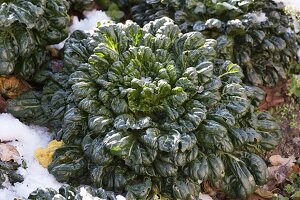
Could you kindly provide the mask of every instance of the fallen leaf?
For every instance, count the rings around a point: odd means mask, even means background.
[[[273,197],[274,195],[271,191],[261,188],[257,188],[255,192],[255,194],[259,195],[259,196],[264,198],[265,199],[269,199]]]
[[[0,143],[0,160],[5,161],[15,160],[20,158],[20,155],[15,146],[8,144],[6,144]]]
[[[59,50],[55,48],[47,47],[48,50],[51,56],[52,57],[57,58],[59,54]]]
[[[299,173],[300,175],[300,169],[299,165],[296,165],[292,166],[292,171],[295,173]]]
[[[283,158],[279,155],[274,155],[270,157],[269,160],[272,166],[270,167],[268,167],[269,179],[267,186],[267,189],[270,190],[274,189],[276,186],[277,185],[285,181],[289,176],[293,170],[293,168],[291,167],[295,166],[295,163],[293,162],[296,162],[295,156],[293,155],[288,158]]]
[[[278,166],[268,167],[269,179],[273,181],[269,181],[268,185],[270,185],[269,186],[268,189],[272,189],[275,185],[279,184],[285,181],[292,171],[292,168],[288,165],[280,165]],[[271,184],[272,182],[272,186],[270,184]]]
[[[274,155],[270,157],[269,160],[272,166],[287,165],[290,167],[291,167],[295,164],[293,163],[296,162],[295,156],[293,155],[288,158],[283,158],[279,155]]]
[[[208,181],[204,181],[202,185],[202,186],[204,193],[208,194],[212,196],[213,196],[217,193],[216,192],[211,186]]]
[[[0,76],[0,94],[2,97],[11,99],[15,98],[21,94],[22,93],[29,89],[29,85],[24,81],[19,79],[14,76]]]
[[[62,146],[64,144],[63,141],[60,141],[52,140],[48,145],[46,148],[38,148],[35,150],[35,154],[34,156],[37,161],[38,159],[39,164],[43,166],[45,168],[47,168],[52,161],[55,150]]]
[[[285,82],[280,82],[282,83],[278,83],[276,86],[272,87],[268,87],[262,86],[261,88],[264,90],[265,94],[265,100],[259,106],[259,110],[267,110],[268,108],[280,105],[284,103],[287,97],[287,83]]]

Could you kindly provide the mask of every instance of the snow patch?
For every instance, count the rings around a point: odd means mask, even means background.
[[[300,29],[300,24],[298,20],[297,21],[296,16],[292,16],[293,20],[294,30],[295,33],[299,33]]]
[[[107,16],[105,12],[100,10],[93,10],[91,11],[84,11],[83,14],[85,18],[81,20],[76,16],[73,17],[72,24],[69,28],[69,35],[75,31],[76,30],[81,30],[87,32],[93,33],[94,32],[93,30],[97,25],[98,22],[102,23],[103,22],[111,21],[111,17]],[[51,45],[48,47],[52,48],[61,49],[64,47],[64,44],[67,39],[65,39],[65,40],[58,44]]]
[[[200,193],[199,198],[201,200],[213,200],[213,198],[206,194]]]
[[[85,17],[83,20],[79,20],[77,16],[76,15],[73,19],[73,23],[70,27],[69,29],[70,33],[74,32],[76,30],[80,30],[89,32],[93,32],[93,28],[95,28],[96,27],[98,22],[106,22],[111,20],[111,18],[107,16],[105,12],[96,10],[91,10],[93,11],[84,11],[83,14]]]
[[[254,12],[249,14],[251,18],[252,17],[255,21],[255,22],[259,23],[264,22],[268,20],[268,17],[266,17],[266,13],[262,12]]]
[[[82,199],[85,200],[91,200],[95,199],[96,200],[96,198],[92,198],[94,197],[89,193],[88,192],[86,189],[87,188],[82,187],[81,189],[80,187],[80,196],[82,196]],[[97,200],[100,200],[100,198],[97,198]]]
[[[28,195],[39,187],[44,187],[42,188],[51,187],[57,189],[62,185],[57,182],[53,176],[34,159],[34,150],[39,147],[46,147],[49,142],[51,138],[46,128],[35,126],[28,126],[22,123],[11,115],[9,114],[0,114],[0,141],[13,141],[9,143],[16,147],[20,155],[27,165],[27,168],[25,169],[21,167],[18,169],[18,173],[24,176],[24,182],[20,183],[15,183],[15,186],[7,185],[5,189],[0,189],[0,199],[7,200],[12,200],[16,197],[28,197]],[[18,161],[20,164],[21,160]]]
[[[151,77],[141,77],[141,81],[146,82],[144,83],[149,83],[153,80],[152,79]]]
[[[275,2],[280,3],[284,3],[285,5],[286,6],[287,6],[293,9],[300,11],[300,1],[298,0],[274,0]]]
[[[126,200],[126,198],[120,195],[117,195],[116,198],[118,200]]]

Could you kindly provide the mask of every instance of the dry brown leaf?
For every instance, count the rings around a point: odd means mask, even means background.
[[[47,47],[47,49],[49,52],[51,56],[51,57],[56,58],[57,58],[59,54],[59,50],[55,48],[49,47]]]
[[[270,157],[269,160],[272,166],[287,165],[290,167],[291,167],[295,164],[293,163],[296,162],[295,156],[293,155],[288,158],[284,158],[279,155],[274,155]]]
[[[259,110],[266,110],[271,107],[277,106],[282,104],[286,101],[287,95],[287,86],[286,82],[282,82],[280,83],[273,87],[266,87],[264,86],[260,87],[264,90],[265,94],[265,99],[259,107]]]
[[[265,199],[271,199],[274,195],[271,191],[261,188],[257,188],[255,192],[255,194],[259,195],[259,196],[264,198]]]
[[[25,81],[18,79],[14,76],[0,76],[0,96],[1,94],[4,98],[8,98],[11,99],[15,98],[22,93],[28,90],[29,88],[28,84]]]
[[[8,144],[0,143],[0,160],[5,161],[15,160],[21,157],[20,156],[20,155],[15,146]]]
[[[265,189],[272,190],[279,184],[285,181],[291,173],[293,169],[292,168],[295,164],[294,165],[295,160],[295,156],[294,155],[289,157],[290,158],[283,158],[279,155],[274,155],[270,157],[269,160],[272,166],[270,167],[268,167],[269,179]]]
[[[215,195],[216,191],[212,188],[208,181],[204,181],[202,184],[203,191],[204,193],[212,195],[212,196]]]
[[[299,173],[300,175],[300,169],[299,165],[296,165],[292,166],[292,171],[295,173]]]
[[[285,181],[286,179],[290,174],[292,170],[292,168],[287,165],[280,165],[278,166],[268,167],[269,177],[270,180],[273,180],[268,183],[269,184],[273,183],[272,184],[273,186],[281,183]],[[268,187],[268,189],[271,189],[273,187]]]

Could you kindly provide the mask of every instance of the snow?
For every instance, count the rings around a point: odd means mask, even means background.
[[[96,27],[98,22],[109,21],[111,20],[111,18],[107,16],[105,12],[96,10],[91,10],[93,11],[84,11],[83,14],[86,17],[82,20],[79,20],[77,16],[76,15],[73,19],[73,23],[70,27],[69,29],[70,33],[74,32],[76,30],[81,30],[89,32],[94,32],[91,30]]]
[[[49,48],[54,48],[59,50],[63,48],[65,43],[68,38],[63,41],[57,44],[51,45],[49,45]]]
[[[151,77],[141,77],[141,81],[146,82],[144,83],[149,83],[153,80],[152,79]]]
[[[294,24],[294,29],[295,33],[299,33],[300,31],[300,25],[298,21],[295,16],[293,16]]]
[[[292,14],[294,14],[298,12],[300,12],[300,1],[298,0],[273,0],[278,3],[283,3]],[[297,34],[300,30],[299,23],[296,18],[297,17],[293,16],[294,24],[294,29]]]
[[[83,14],[85,18],[82,20],[78,20],[80,19],[76,16],[73,17],[72,24],[69,28],[69,35],[75,31],[76,30],[81,30],[83,31],[92,33],[94,28],[96,27],[98,22],[104,22],[111,21],[111,18],[107,16],[105,12],[96,10],[91,10],[93,11],[84,11]],[[68,40],[67,39],[58,44],[52,45],[51,44],[50,48],[62,49],[66,40]]]
[[[16,197],[28,197],[30,193],[39,188],[52,188],[58,190],[62,184],[56,181],[56,179],[49,173],[47,169],[42,167],[34,157],[34,151],[39,147],[45,148],[51,140],[50,134],[48,133],[46,128],[42,127],[34,126],[28,126],[22,123],[11,115],[9,114],[0,114],[0,141],[12,141],[8,143],[15,146],[21,157],[19,160],[16,160],[20,165],[23,159],[27,165],[26,169],[20,167],[17,172],[24,176],[24,182],[20,183],[17,183],[13,186],[8,183],[4,184],[5,188],[0,190],[0,200],[12,200]],[[88,193],[85,191],[81,191],[84,197],[84,200],[94,200],[98,199],[83,194]],[[122,195],[118,195],[116,200],[126,200]]]
[[[117,195],[116,198],[118,200],[126,200],[126,198],[120,195]]]
[[[255,21],[255,22],[259,23],[267,21],[269,19],[266,17],[266,13],[262,12],[254,12],[249,14]]]
[[[97,197],[93,197],[86,189],[87,188],[81,187],[79,192],[81,197],[82,197],[82,200],[103,200],[105,199],[101,199]],[[120,195],[117,195],[116,198],[118,200],[126,200],[126,198]]]
[[[213,198],[206,194],[200,193],[199,198],[201,200],[213,200]]]
[[[298,0],[273,0],[278,3],[282,2],[283,3],[287,6],[292,8],[293,9],[300,11],[300,1]]]
[[[13,186],[6,184],[7,188],[3,189],[0,189],[0,200],[11,200],[15,197],[28,197],[28,195],[39,187],[51,187],[57,189],[62,185],[57,182],[53,176],[34,159],[34,150],[39,147],[46,147],[51,139],[49,134],[46,128],[34,126],[28,126],[22,123],[11,115],[9,114],[0,114],[0,141],[13,141],[9,144],[15,145],[17,149],[22,158],[26,163],[28,168],[25,169],[20,167],[17,172],[24,176],[24,182],[20,183],[17,183]],[[20,163],[21,159],[17,161]]]
[[[93,199],[93,196],[85,189],[87,188],[81,187],[79,193],[80,191],[80,196],[84,197],[81,199],[86,200],[92,199],[91,200]],[[96,198],[93,200],[102,200],[100,198]]]

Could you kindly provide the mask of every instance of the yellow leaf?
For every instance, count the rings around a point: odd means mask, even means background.
[[[38,160],[39,164],[43,166],[45,168],[47,168],[52,161],[55,150],[64,145],[63,141],[52,140],[48,145],[46,148],[37,148],[35,151],[35,159]]]

